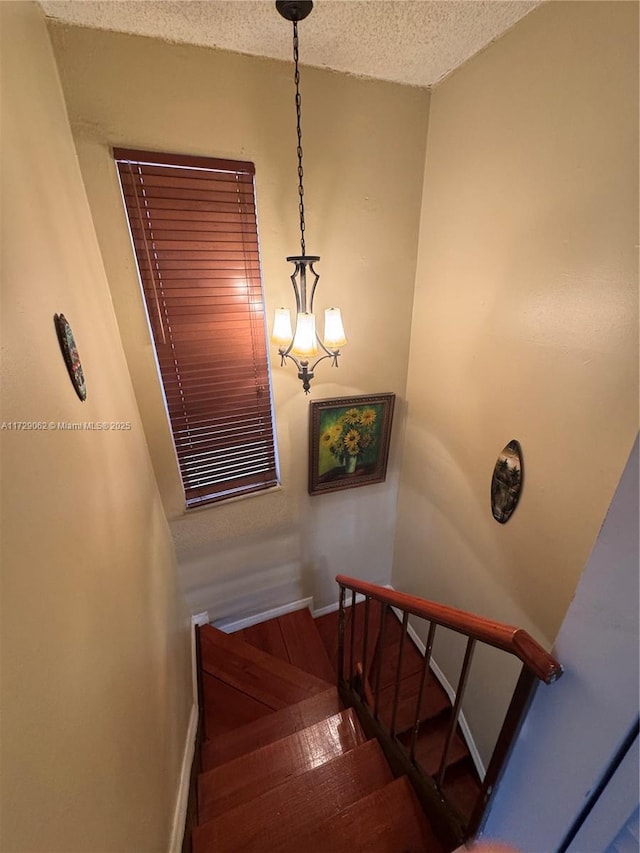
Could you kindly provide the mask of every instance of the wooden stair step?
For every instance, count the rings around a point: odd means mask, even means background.
[[[193,853],[221,853],[269,851],[285,843],[295,844],[301,834],[365,796],[392,781],[392,775],[377,741],[371,740],[332,760],[263,794],[254,800],[234,808],[222,815],[195,828],[192,838]]]
[[[447,770],[444,781],[443,790],[448,800],[457,810],[465,820],[469,820],[472,815],[481,790],[481,784],[476,770],[470,755]]]
[[[307,607],[241,630],[235,635],[261,649],[330,683],[335,683],[336,675],[313,618]]]
[[[416,745],[416,760],[428,775],[435,776],[438,772],[444,746],[450,723],[450,714],[444,714],[439,717],[422,725],[419,732]],[[456,727],[447,758],[447,769],[470,755],[465,742]],[[399,738],[406,746],[410,746],[411,738],[411,732],[407,732]]]
[[[395,611],[389,608],[385,620],[385,642],[388,644],[393,644],[399,642],[402,634],[402,618],[398,616]]]
[[[402,776],[359,800],[323,822],[306,834],[299,835],[293,842],[287,841],[271,849],[276,853],[297,853],[301,850],[311,853],[352,853],[356,851],[369,851],[375,853],[444,853],[444,849],[435,836],[406,777]]]
[[[401,680],[396,717],[396,732],[401,733],[411,729],[414,725],[416,713],[418,696],[422,675],[422,669]],[[425,681],[421,706],[421,722],[434,718],[451,707],[450,702],[447,695],[433,674],[429,673]],[[395,693],[395,683],[381,690],[379,701],[379,716],[384,725],[389,727],[391,723]]]
[[[336,713],[342,709],[342,704],[335,688],[330,688],[296,704],[277,711],[272,711],[253,722],[241,726],[221,736],[216,736],[204,742],[201,751],[201,765],[204,772],[247,753],[292,734]]]
[[[400,639],[391,643],[385,642],[382,654],[382,664],[380,670],[380,690],[395,684],[399,659],[400,647]],[[424,658],[411,639],[407,636],[404,643],[401,673],[401,678],[404,679],[416,673],[420,673],[424,665]],[[378,659],[381,653],[378,648],[369,679],[373,689],[376,685]],[[397,622],[396,618],[392,615],[387,617],[388,622]]]
[[[198,810],[200,822],[206,822],[233,808],[256,798],[275,787],[338,757],[365,742],[366,737],[352,708],[338,713],[304,729],[207,772],[201,773],[198,779]]]
[[[309,610],[305,608],[279,617],[278,621],[289,657],[289,661],[294,665],[330,683],[335,684],[336,676],[313,618]]]
[[[203,671],[201,678],[201,682],[203,697],[203,717],[205,734],[207,738],[220,735],[253,722],[273,713],[272,708]]]
[[[365,606],[363,602],[351,607],[345,607],[344,660],[344,671],[346,676],[348,670],[350,651],[350,635],[353,615],[355,611],[355,627],[353,660],[354,665],[359,662],[363,663],[364,645]],[[325,647],[332,666],[337,675],[338,669],[338,611],[316,618],[315,625]],[[369,668],[373,660],[380,627],[381,605],[373,599],[370,603],[367,651],[368,664]]]
[[[312,695],[325,691],[330,684],[271,655],[232,635],[228,635],[210,625],[199,628],[201,663],[203,671],[250,696],[273,710],[279,709],[303,700]]]
[[[277,619],[269,619],[269,620],[253,625],[236,632],[233,636],[240,638],[254,646],[287,662],[290,662],[283,636]]]

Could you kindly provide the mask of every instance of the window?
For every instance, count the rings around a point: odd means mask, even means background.
[[[263,294],[261,280],[254,187],[254,167],[252,163],[114,149],[137,264],[188,508],[276,485],[278,481]]]

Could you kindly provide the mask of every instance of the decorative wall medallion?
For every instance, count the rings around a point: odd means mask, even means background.
[[[500,453],[494,469],[491,485],[491,500],[493,517],[500,523],[506,523],[515,509],[519,500],[522,487],[523,476],[522,452],[518,440],[511,440]]]
[[[54,321],[59,342],[66,365],[73,385],[79,397],[82,401],[86,401],[86,386],[83,372],[73,333],[69,324],[63,314],[54,314]]]

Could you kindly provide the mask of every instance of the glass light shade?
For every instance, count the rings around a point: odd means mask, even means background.
[[[345,345],[347,342],[342,321],[340,308],[330,308],[325,310],[324,339],[324,346],[328,349],[334,351]]]
[[[309,313],[299,313],[297,316],[295,335],[293,342],[292,353],[299,358],[307,359],[316,355],[318,351],[315,328],[315,318],[313,314]]]
[[[289,309],[283,308],[278,308],[275,312],[274,322],[272,332],[271,341],[280,347],[286,349],[292,341],[293,336],[290,313]]]

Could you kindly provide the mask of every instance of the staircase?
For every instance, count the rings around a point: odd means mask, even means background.
[[[563,670],[525,631],[339,575],[340,611],[314,621],[308,610],[300,610],[229,635],[209,625],[199,629],[201,721],[197,758],[197,807],[190,810],[184,853],[300,851],[326,853],[366,850],[375,853],[448,853],[476,831],[538,680],[551,684]],[[481,784],[457,724],[475,643],[489,644],[521,659],[522,671],[485,777]],[[453,705],[430,671],[430,655],[437,626],[467,636],[467,645]],[[428,636],[423,651],[412,642],[409,615],[429,622]],[[356,604],[356,592],[365,597],[364,604]],[[344,599],[351,592],[350,607]]]
[[[353,709],[345,709],[334,686],[336,676],[320,634],[307,609],[229,636],[208,625],[199,631],[204,727],[197,784],[198,822],[192,833],[192,853],[244,851],[302,851],[322,853],[360,850],[444,853],[406,777],[395,778],[377,741],[366,736]]]
[[[366,737],[353,709],[344,709],[335,686],[338,667],[338,613],[314,621],[306,609],[228,635],[208,625],[199,631],[205,738],[201,746],[198,785],[198,826],[193,833],[193,853],[215,850],[300,850],[303,838],[306,850],[441,851],[445,849],[435,836],[406,777],[395,779],[377,741]],[[411,729],[422,657],[414,646],[403,656],[401,701],[398,709],[399,731]],[[401,624],[389,619],[385,631],[387,651],[382,680],[380,718],[391,718],[395,676],[394,657],[398,650]],[[461,807],[476,797],[480,787],[464,744],[460,739],[450,756],[451,767],[456,767]],[[427,694],[423,719],[433,723],[433,732],[444,731],[451,707],[445,692],[435,683]],[[438,738],[429,749],[437,757]],[[368,664],[375,664],[376,652],[372,649]]]

